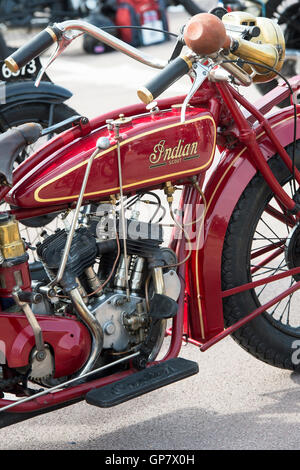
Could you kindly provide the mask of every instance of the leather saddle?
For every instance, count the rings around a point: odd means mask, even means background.
[[[42,129],[42,125],[35,123],[27,123],[10,129],[4,133],[0,135],[0,183],[4,182],[12,186],[13,165],[20,153],[25,149],[25,147],[37,141],[41,135]]]

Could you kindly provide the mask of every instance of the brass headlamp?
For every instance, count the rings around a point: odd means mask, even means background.
[[[229,35],[233,38],[228,59],[236,60],[238,57],[242,59],[257,63],[259,65],[251,65],[245,64],[242,69],[250,74],[254,82],[266,82],[272,80],[276,75],[276,71],[281,71],[285,56],[285,42],[282,30],[276,22],[268,18],[260,17],[256,17],[249,13],[245,12],[233,12],[223,15],[222,20],[225,25],[248,26],[258,26],[261,32],[257,37],[253,37],[249,40],[241,38],[238,34],[231,30]],[[264,67],[264,65],[274,68],[274,72]]]

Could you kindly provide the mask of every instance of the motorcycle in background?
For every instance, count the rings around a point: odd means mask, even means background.
[[[6,1],[0,0],[0,19],[8,27],[27,27],[31,28],[38,27],[69,19],[80,18],[98,27],[109,29],[110,34],[118,37],[136,47],[159,43],[169,39],[168,35],[160,32],[151,31],[151,27],[169,32],[165,4],[164,0],[133,1],[133,0],[122,1],[116,0],[63,0],[59,1],[39,0],[12,0]],[[83,42],[83,47],[86,52],[99,54],[113,50],[108,46],[85,34]],[[148,30],[139,31],[138,26],[149,26]],[[133,26],[131,30],[124,31],[125,27]],[[187,3],[192,0],[183,0]]]
[[[57,85],[53,83],[47,74],[43,74],[43,79],[38,88],[33,85],[42,69],[42,66],[39,57],[33,59],[20,70],[16,72],[10,71],[3,60],[17,49],[8,46],[2,34],[0,32],[0,77],[1,87],[3,91],[2,101],[0,104],[0,132],[3,132],[9,128],[28,122],[37,122],[45,129],[56,125],[73,117],[79,115],[71,108],[65,102],[72,97],[72,93],[65,88]],[[68,127],[68,122],[65,122],[60,128],[62,131]],[[25,155],[19,157],[23,159]]]
[[[285,39],[286,49],[286,58],[281,72],[286,78],[290,78],[300,73],[300,4],[299,0],[295,2],[288,2],[276,0],[268,0],[271,6],[270,10],[271,16],[269,17],[276,19],[283,30]],[[262,94],[264,94],[275,88],[278,83],[278,79],[275,79],[269,82],[258,84],[257,87]],[[282,107],[289,105],[289,100],[285,100],[281,105]]]
[[[287,0],[248,0],[244,1],[240,0],[224,0],[223,4],[225,8],[231,11],[242,11],[276,20],[284,32],[286,52],[285,53],[285,61],[282,68],[281,73],[285,78],[290,78],[300,73],[300,4],[299,0],[285,1]],[[272,80],[265,83],[257,83],[255,88],[263,95],[274,89],[280,81],[280,77],[277,77]],[[289,98],[280,103],[280,107],[288,106],[290,102]]]
[[[39,57],[34,58],[17,72],[11,72],[3,60],[17,49],[8,46],[2,34],[0,34],[0,118],[0,133],[27,123],[38,123],[44,131],[36,143],[23,147],[15,160],[15,167],[21,163],[39,147],[43,145],[49,138],[69,128],[83,118],[65,102],[72,97],[72,93],[67,89],[52,82],[49,76],[45,73],[39,87],[35,87],[34,83],[42,69],[42,65]],[[29,244],[40,237],[41,226],[51,222],[53,218],[45,216],[41,218],[24,220],[20,227],[21,234],[27,237]],[[33,277],[38,277],[41,267],[32,252],[31,272]],[[1,211],[7,208],[7,204],[0,204]],[[30,235],[27,228],[30,227]]]
[[[75,18],[83,18],[87,16],[93,11],[98,8],[99,2],[98,0],[0,0],[0,15],[1,21],[10,27],[43,27],[50,23]]]
[[[204,10],[201,10],[199,3],[202,3],[200,2],[196,3],[192,0],[169,0],[166,2],[167,6],[175,6],[182,5],[189,15],[193,16],[199,13],[204,12]]]

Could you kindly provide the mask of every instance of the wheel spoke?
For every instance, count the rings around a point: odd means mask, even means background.
[[[268,229],[275,237],[276,238],[274,239],[278,239],[280,238],[270,226],[262,217],[261,220],[261,221]],[[268,237],[268,239],[273,240],[274,238],[270,237]]]
[[[279,265],[278,264],[277,268],[274,268],[273,271],[272,276],[273,276],[282,268],[282,264],[285,260],[283,259]],[[267,284],[266,284],[257,295],[258,299],[259,297],[267,286]],[[268,277],[270,277],[269,275]]]
[[[285,244],[286,240],[286,239],[279,241],[278,243],[266,245],[262,247],[257,247],[251,251],[251,259],[253,259],[260,256],[265,254]]]
[[[285,224],[289,227],[292,228],[294,227],[296,222],[294,218],[291,216],[287,214],[285,214],[279,211],[269,204],[266,208],[265,211],[270,215],[274,217],[279,221]]]
[[[254,264],[250,265],[253,266],[251,270],[251,274],[253,275],[256,272],[263,267],[267,269],[266,264],[275,259],[280,255],[282,254],[283,250],[283,248],[279,247],[281,248],[276,249],[274,253],[267,257],[265,260],[261,261],[258,265],[252,265]]]

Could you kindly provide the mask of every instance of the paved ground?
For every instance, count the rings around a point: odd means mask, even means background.
[[[99,449],[113,450],[134,449],[298,449],[300,444],[300,404],[300,376],[290,372],[274,368],[258,361],[241,349],[230,337],[205,353],[200,353],[197,348],[189,345],[182,348],[182,356],[199,362],[200,374],[112,409],[104,410],[90,406],[83,402],[74,406],[18,424],[0,431],[0,449],[82,449],[86,450]],[[50,74],[56,82],[71,89],[74,95],[69,104],[82,113],[91,117],[124,104],[136,102],[136,88],[154,76],[157,71],[150,70],[117,53],[94,57],[85,55],[78,44],[53,64]],[[170,43],[147,48],[147,52],[166,58],[172,48]],[[186,15],[180,11],[172,14],[170,27],[173,31],[186,20]],[[187,80],[183,79],[164,95],[186,91]],[[253,100],[256,93],[247,91]]]

